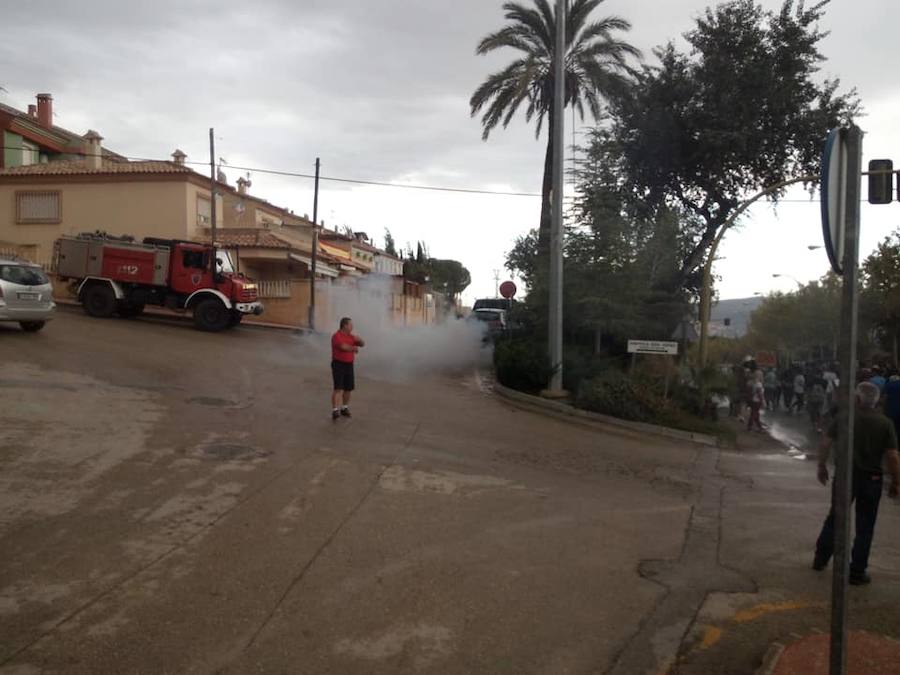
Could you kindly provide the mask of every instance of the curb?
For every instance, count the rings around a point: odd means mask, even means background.
[[[289,331],[304,334],[309,334],[314,333],[307,328],[300,326],[290,326],[265,322],[253,321],[247,321],[240,324],[241,328],[247,327],[259,329],[271,329],[283,331]],[[145,308],[144,316],[172,320],[180,322],[192,322],[190,314],[170,311],[154,308]],[[54,298],[57,307],[66,311],[81,307],[80,302],[66,298]]]
[[[719,447],[719,440],[714,436],[700,433],[681,430],[647,423],[629,421],[598,413],[578,409],[566,403],[544,399],[510,389],[494,381],[493,389],[500,396],[512,402],[546,414],[559,417],[573,417],[596,425],[611,426],[632,432],[647,433],[672,439],[691,442],[712,447]]]
[[[772,675],[785,648],[783,644],[776,642],[770,645],[765,654],[762,661],[762,665],[755,671],[755,675]]]

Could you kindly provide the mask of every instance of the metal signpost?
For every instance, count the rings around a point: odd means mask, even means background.
[[[318,208],[319,188],[320,166],[320,158],[316,157],[315,167],[314,200],[313,210],[312,249],[310,275],[310,298],[308,310],[308,323],[311,331],[315,331],[316,299],[316,287],[318,244]]]
[[[217,211],[216,207],[217,185],[217,180],[215,166],[215,155],[214,128],[209,128],[209,135],[210,157],[210,193],[211,213],[210,217],[211,231],[210,239],[212,246],[211,263],[210,261],[211,273],[214,279],[217,272],[216,253],[217,223]]]
[[[830,675],[845,675],[847,666],[848,634],[846,622],[849,563],[849,523],[852,488],[851,478],[854,434],[857,338],[858,272],[862,130],[855,126],[846,129],[835,129],[829,135],[822,162],[821,192],[823,231],[825,245],[833,270],[843,276],[840,348],[841,371],[839,397],[838,437],[834,452],[835,472],[833,483],[834,546],[831,617]]]
[[[512,299],[515,295],[517,291],[516,285],[511,281],[504,281],[499,287],[499,292],[503,298],[507,300],[507,310],[512,309]]]
[[[651,354],[669,356],[677,356],[679,352],[679,343],[674,341],[642,340],[628,340],[627,345],[627,351],[632,355],[630,367],[630,372],[633,373],[636,360],[638,354]],[[670,374],[667,366],[664,384],[664,399],[668,398]]]

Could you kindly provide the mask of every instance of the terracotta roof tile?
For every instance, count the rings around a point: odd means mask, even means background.
[[[32,125],[40,129],[41,133],[47,133],[66,140],[66,145],[75,146],[77,151],[80,151],[82,140],[86,137],[61,127],[54,125],[48,129],[40,125],[36,118],[23,111],[17,109],[11,106],[0,103],[0,113],[4,113],[11,116],[16,120],[27,126]],[[102,149],[102,156],[123,161],[124,157],[104,147]]]
[[[262,248],[279,249],[288,250],[294,248],[286,241],[265,229],[248,229],[244,230],[228,229],[218,229],[216,235],[217,244],[227,247],[236,246]]]
[[[0,177],[7,176],[46,176],[130,174],[189,174],[196,173],[190,168],[167,161],[143,161],[127,162],[115,161],[103,158],[100,168],[90,168],[84,160],[67,160],[53,161],[42,164],[37,164],[0,169]]]

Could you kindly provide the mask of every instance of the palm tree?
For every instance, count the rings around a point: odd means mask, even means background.
[[[543,259],[549,247],[552,178],[554,78],[556,15],[548,0],[532,0],[533,8],[513,1],[503,5],[508,25],[484,37],[475,51],[480,55],[508,47],[521,52],[520,56],[505,68],[489,76],[476,90],[470,100],[472,117],[482,111],[483,140],[487,140],[491,132],[501,123],[505,129],[524,103],[526,121],[536,120],[536,137],[539,138],[547,116],[548,137],[544,168],[538,254]],[[640,50],[613,37],[613,32],[630,30],[632,24],[616,15],[590,22],[590,15],[604,0],[574,0],[566,11],[565,106],[573,105],[583,121],[586,106],[595,120],[601,117],[602,100],[626,87],[630,71],[628,57],[640,58]]]

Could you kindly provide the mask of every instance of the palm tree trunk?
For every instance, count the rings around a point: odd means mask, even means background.
[[[538,238],[538,251],[537,270],[545,270],[549,260],[549,250],[552,214],[551,216],[551,196],[553,184],[553,128],[554,116],[551,109],[548,116],[548,136],[545,159],[542,189],[542,199]]]

